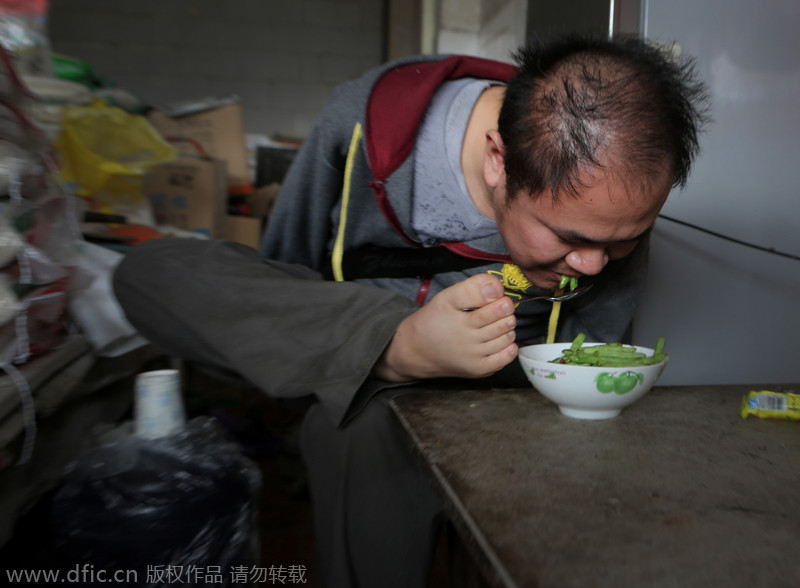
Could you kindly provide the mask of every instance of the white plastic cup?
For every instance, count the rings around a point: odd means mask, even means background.
[[[172,369],[144,372],[136,376],[135,386],[134,411],[135,436],[144,438],[153,439],[173,434],[183,430],[185,426],[185,413],[182,396],[182,391],[179,371]]]

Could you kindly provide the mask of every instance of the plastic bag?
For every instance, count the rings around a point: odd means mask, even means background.
[[[46,28],[48,12],[48,0],[0,0],[0,42],[11,51],[21,72],[38,75],[52,75],[53,71],[50,55],[50,43]]]
[[[14,307],[15,313],[13,321],[8,321],[0,326],[0,364],[22,364],[53,349],[63,342],[68,333],[69,323],[65,314],[67,307],[67,279],[63,278],[50,284],[34,287],[19,297],[18,302]]]
[[[7,264],[0,268],[0,272],[17,299],[16,303],[6,295],[6,302],[11,306],[6,306],[0,325],[0,363],[11,362],[17,364],[23,363],[54,348],[66,338],[69,322],[65,314],[67,306],[67,288],[70,275],[66,268],[54,262],[38,248],[19,240],[13,248],[13,260],[7,255]],[[11,310],[13,315],[7,316]]]
[[[62,128],[54,143],[61,156],[60,172],[63,180],[75,186],[77,195],[89,198],[101,212],[125,215],[130,222],[155,225],[148,200],[142,189],[142,179],[145,173],[157,165],[169,162],[176,157],[176,151],[150,124],[144,116],[127,113],[121,109],[97,100],[88,106],[74,106],[63,109]]]
[[[254,464],[242,456],[239,447],[225,440],[216,422],[208,417],[198,417],[188,422],[185,430],[178,434],[151,440],[135,437],[125,427],[112,430],[101,444],[68,467],[63,483],[50,500],[51,521],[56,537],[48,557],[52,565],[67,569],[90,564],[97,578],[104,569],[110,579],[115,570],[137,570],[137,586],[195,586],[204,583],[191,576],[190,570],[207,570],[218,566],[222,581],[213,584],[228,586],[231,580],[230,566],[252,566],[257,563],[259,549],[256,516],[261,473]],[[173,575],[168,581],[166,572],[169,568]]]
[[[20,234],[4,216],[0,213],[0,268],[4,268],[10,263],[15,260],[20,251],[24,248],[25,242]]]
[[[97,354],[102,357],[115,357],[142,346],[147,342],[128,321],[113,292],[112,283],[112,274],[123,255],[110,249],[86,242],[76,242],[71,265],[73,272],[70,288],[69,307],[71,314],[91,343]]]
[[[21,198],[25,191],[24,187],[36,181],[40,182],[45,170],[36,157],[32,154],[7,141],[0,140],[0,195],[7,195],[12,198]]]

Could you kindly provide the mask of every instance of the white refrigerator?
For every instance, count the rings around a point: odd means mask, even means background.
[[[645,346],[664,335],[671,360],[658,384],[756,384],[800,382],[800,136],[800,0],[643,0],[640,6],[640,33],[651,41],[676,42],[682,54],[695,57],[699,74],[708,83],[713,121],[701,138],[701,153],[686,189],[673,191],[662,214],[716,234],[712,234],[661,218],[657,221],[652,239],[651,274],[646,295],[633,323],[633,342]]]

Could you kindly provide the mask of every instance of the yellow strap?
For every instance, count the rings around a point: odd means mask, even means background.
[[[352,136],[348,152],[345,169],[339,224],[337,234],[332,253],[332,270],[335,281],[344,281],[342,266],[345,230],[350,193],[351,179],[355,156],[362,134],[362,127],[360,122],[357,122]]]
[[[548,331],[546,343],[550,344],[555,342],[555,338],[558,321],[561,305],[561,301],[554,301],[553,303],[549,321]]]

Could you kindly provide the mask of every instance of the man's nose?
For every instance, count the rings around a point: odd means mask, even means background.
[[[565,258],[566,263],[574,270],[579,273],[585,275],[597,275],[605,266],[609,260],[608,252],[605,247],[584,247],[571,251]]]

